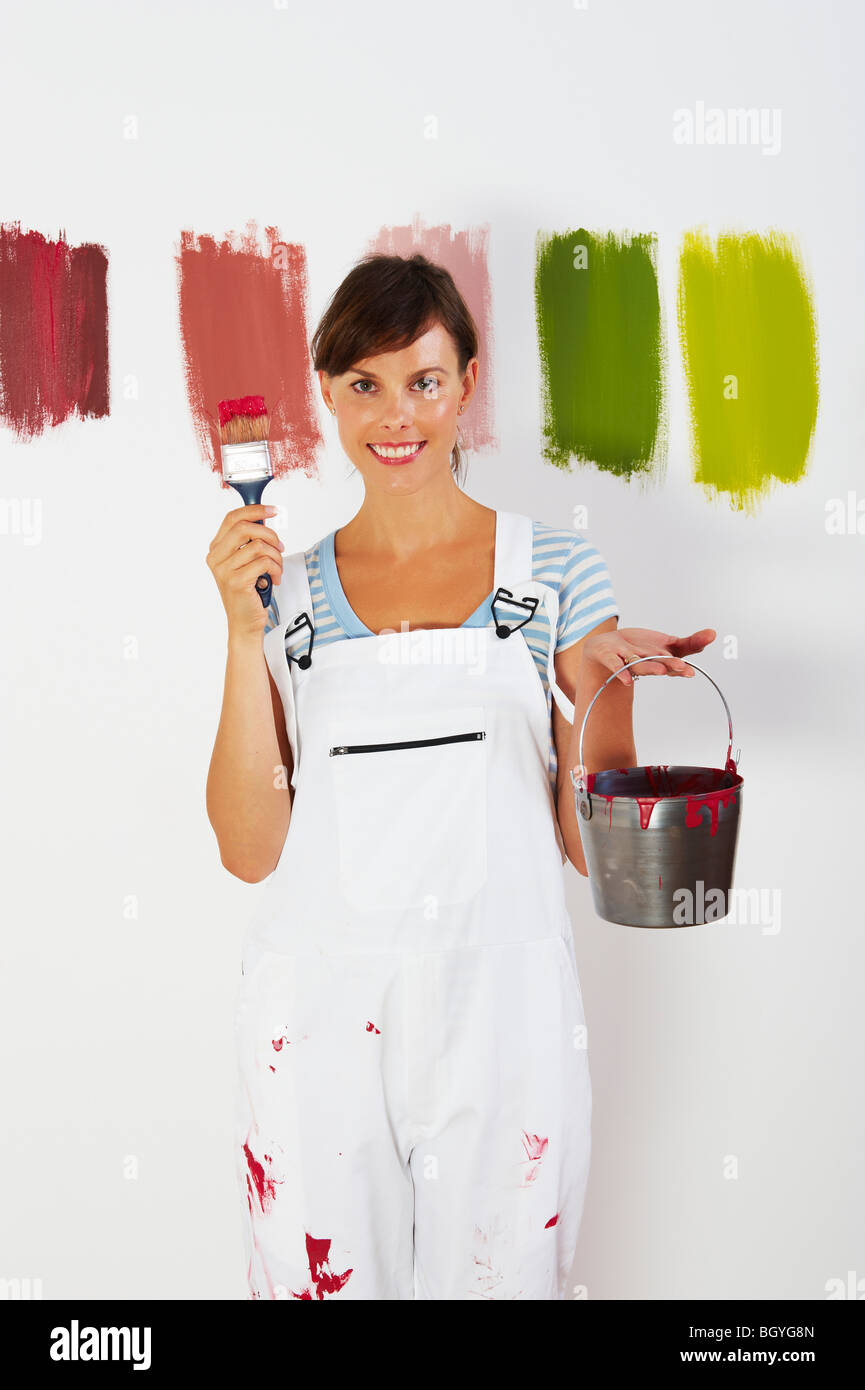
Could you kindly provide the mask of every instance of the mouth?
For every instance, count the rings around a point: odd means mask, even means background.
[[[424,448],[427,441],[409,441],[402,445],[398,446],[383,444],[367,444],[366,446],[380,462],[391,465],[407,463],[418,457]]]

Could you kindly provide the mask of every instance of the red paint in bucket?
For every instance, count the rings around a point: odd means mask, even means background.
[[[686,797],[685,824],[687,828],[697,828],[704,824],[702,807],[708,807],[710,815],[710,832],[713,837],[717,830],[719,805],[728,806],[737,796],[743,779],[733,770],[706,768],[672,768],[668,764],[612,770],[587,774],[586,785],[588,793],[608,802],[608,826],[612,829],[612,809],[614,799],[631,799],[638,804],[641,829],[649,829],[653,809],[658,802]],[[596,790],[599,779],[606,790]]]

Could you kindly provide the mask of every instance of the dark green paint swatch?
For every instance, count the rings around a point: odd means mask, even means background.
[[[694,231],[685,234],[680,261],[678,317],[691,409],[695,481],[708,487],[710,495],[727,494],[732,509],[751,511],[774,482],[796,483],[804,474],[818,407],[817,331],[812,296],[794,241],[780,233],[721,234],[714,244],[704,232]]]
[[[562,234],[538,234],[535,285],[536,310],[543,381],[543,457],[562,468],[574,457],[626,478],[651,472],[663,465],[666,447],[663,388],[663,351],[660,302],[656,268],[656,238],[650,234],[619,238],[612,233],[597,235],[582,229]]]

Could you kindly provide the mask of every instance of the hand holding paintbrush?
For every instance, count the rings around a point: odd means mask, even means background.
[[[228,622],[229,645],[238,643],[243,647],[250,638],[258,645],[267,628],[268,613],[260,603],[255,586],[256,579],[266,564],[276,587],[282,580],[284,546],[277,534],[266,523],[265,518],[277,509],[259,504],[252,504],[227,511],[210,545],[206,560],[219,590]]]
[[[269,423],[264,398],[260,396],[249,396],[241,398],[221,400],[218,407],[219,415],[223,479],[234,487],[247,505],[259,504],[264,488],[273,476],[267,439]],[[272,596],[272,584],[270,574],[264,573],[258,576],[256,583],[263,607],[268,609]]]

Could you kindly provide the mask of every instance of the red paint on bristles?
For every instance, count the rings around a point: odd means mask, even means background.
[[[257,395],[234,399],[226,399],[218,402],[219,419],[220,425],[225,425],[233,418],[239,416],[259,416],[267,414],[264,397]]]

